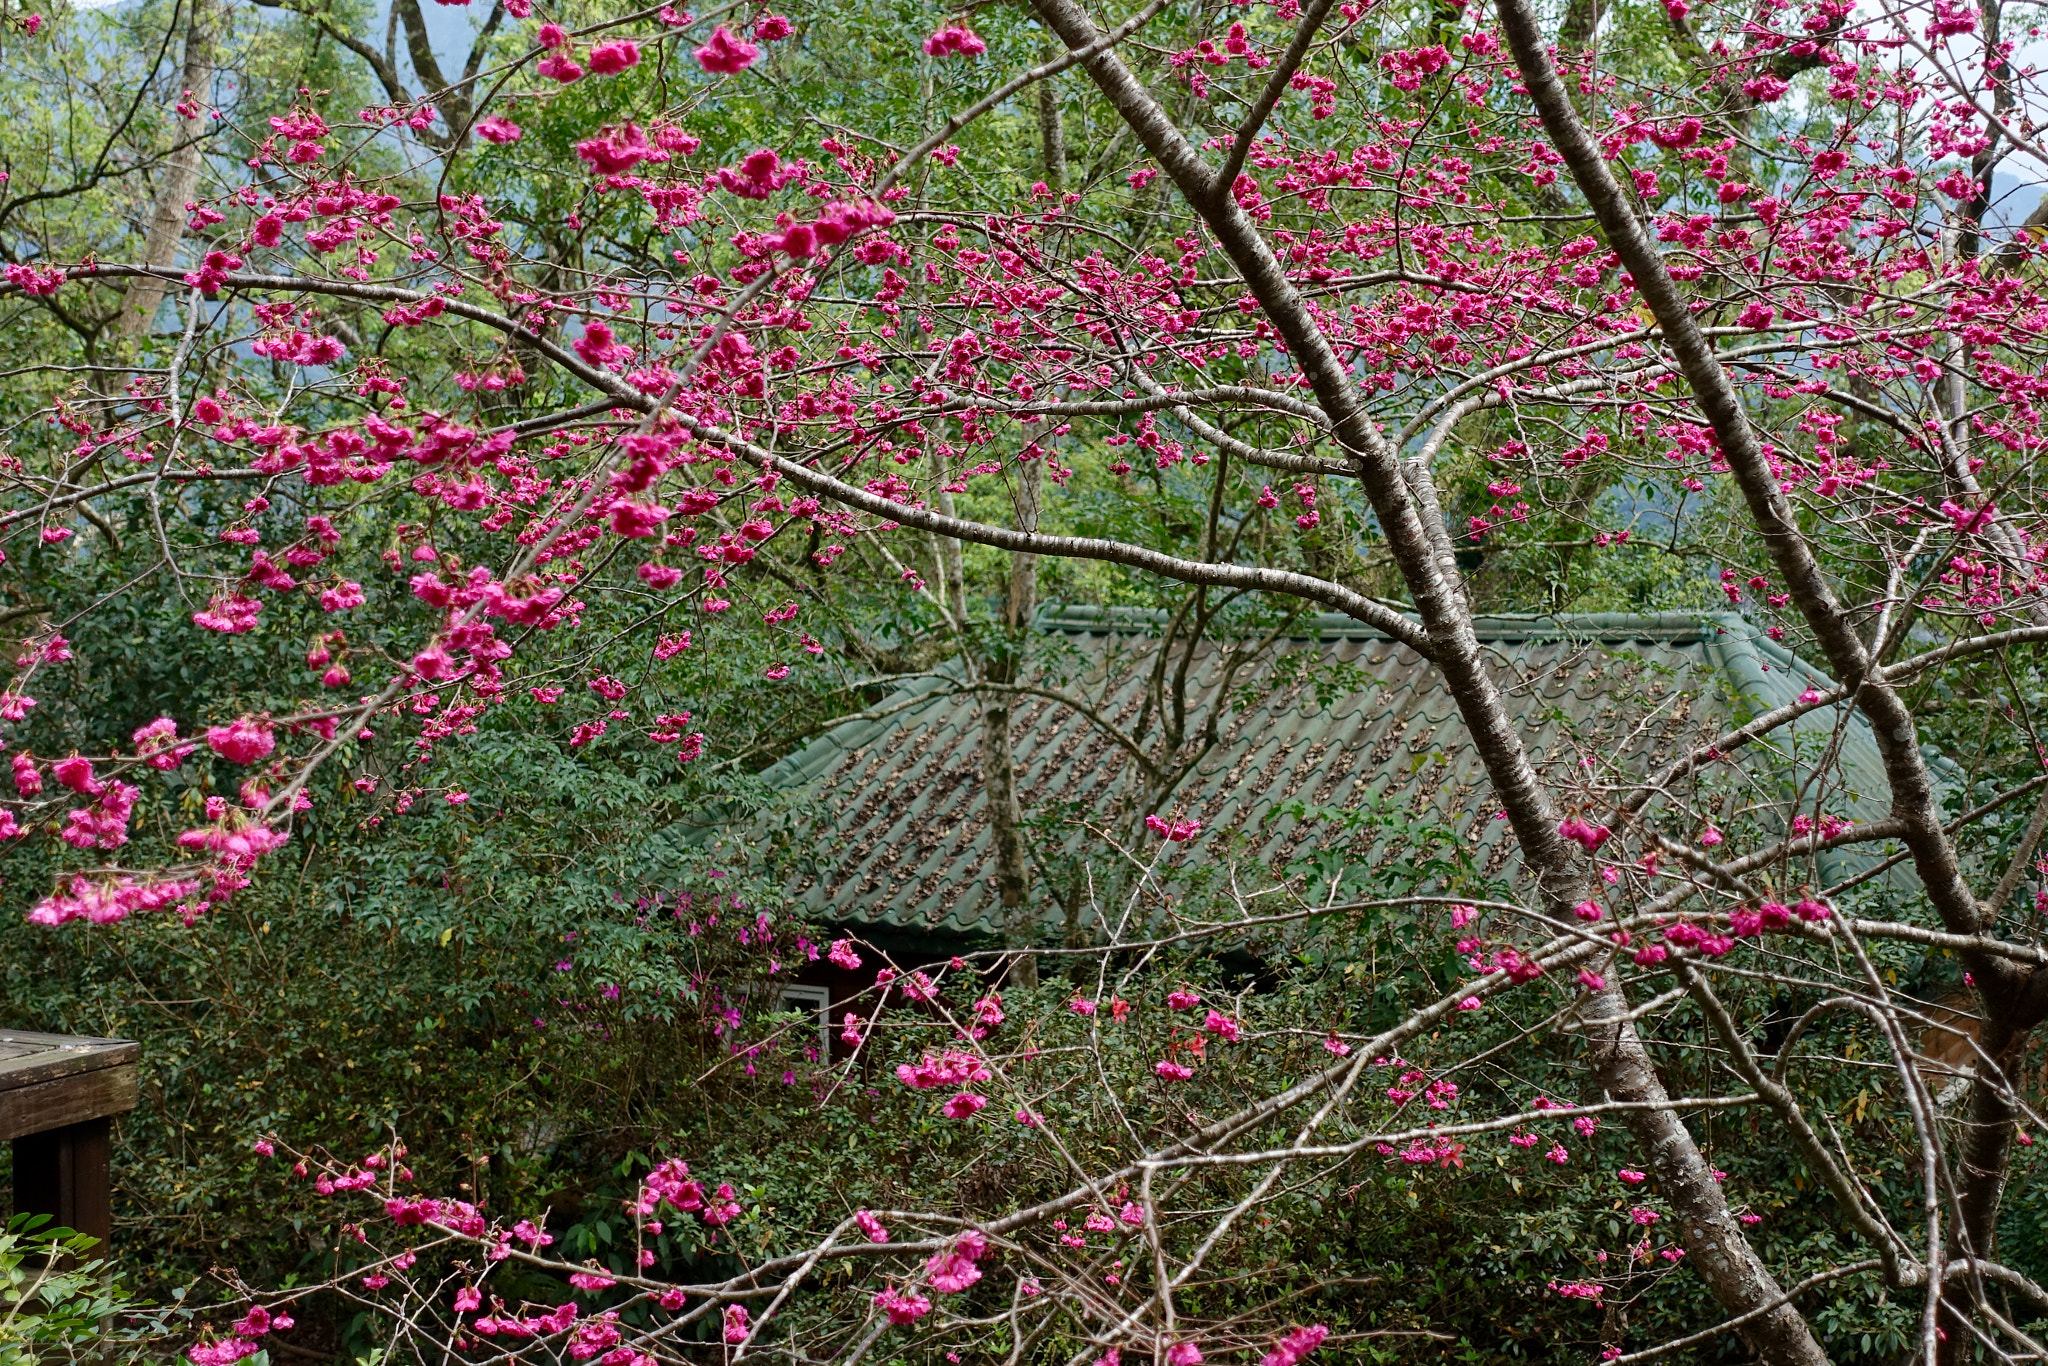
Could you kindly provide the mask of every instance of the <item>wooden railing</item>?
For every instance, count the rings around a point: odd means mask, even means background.
[[[0,1031],[0,1139],[13,1140],[14,1212],[50,1215],[54,1223],[97,1238],[103,1252],[112,1238],[110,1117],[134,1108],[138,1099],[137,1066],[140,1044],[125,1040]]]

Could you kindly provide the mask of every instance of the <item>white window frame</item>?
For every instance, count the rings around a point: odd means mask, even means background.
[[[831,996],[829,987],[815,984],[789,983],[776,987],[776,1010],[808,1010],[816,1014],[819,1022],[820,1060],[829,1062],[831,1056],[830,1025]]]

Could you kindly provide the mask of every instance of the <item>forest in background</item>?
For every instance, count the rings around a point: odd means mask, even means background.
[[[799,916],[784,894],[805,797],[759,781],[769,763],[941,666],[991,682],[983,723],[1007,735],[1011,686],[1062,667],[1030,621],[1047,602],[1150,609],[1204,642],[1268,651],[1300,601],[1161,577],[1136,564],[1010,550],[918,530],[785,525],[755,545],[736,506],[704,536],[750,549],[721,582],[739,607],[710,615],[606,539],[564,555],[576,631],[521,637],[515,697],[426,742],[416,706],[308,777],[287,845],[194,925],[169,912],[53,929],[28,917],[82,860],[56,840],[23,840],[0,865],[0,1024],[141,1040],[144,1103],[117,1126],[117,1263],[127,1290],[188,1337],[207,1305],[347,1278],[358,1220],[256,1144],[350,1163],[400,1142],[421,1188],[544,1224],[562,1257],[622,1276],[643,1270],[628,1204],[671,1156],[730,1186],[740,1211],[713,1236],[675,1224],[652,1244],[659,1274],[700,1281],[813,1243],[857,1203],[988,1220],[1059,1185],[1029,1127],[967,1129],[888,1079],[929,1041],[910,1025],[848,1080],[788,1016],[759,1008],[771,971],[841,937]],[[660,225],[640,195],[604,191],[585,141],[680,106],[699,167],[733,166],[764,145],[791,159],[913,147],[1002,79],[1067,50],[1026,7],[833,2],[791,14],[780,38],[749,10],[759,59],[724,83],[649,10],[632,67],[526,95],[476,79],[530,53],[539,19],[577,30],[622,16],[576,0],[523,23],[509,7],[141,0],[104,9],[12,15],[0,55],[0,248],[17,288],[0,302],[0,423],[17,512],[103,459],[146,469],[157,451],[107,445],[185,364],[202,387],[317,429],[405,411],[512,425],[588,401],[535,343],[392,321],[377,301],[331,297],[281,330],[346,346],[349,369],[315,370],[242,334],[279,335],[255,285],[218,297],[147,275],[93,276],[92,263],[196,264],[213,223],[295,185],[289,126],[315,112],[339,130],[394,112],[351,146],[345,173],[441,232],[413,246],[503,243],[534,296],[597,292],[727,270],[731,224]],[[324,669],[371,689],[410,668],[438,605],[405,594],[407,575],[503,562],[495,531],[437,494],[354,502],[322,550],[339,579],[373,584],[370,610],[346,620],[281,593],[255,629],[195,638],[194,611],[221,608],[197,567],[267,516],[277,483],[191,480],[166,508],[144,484],[9,525],[0,619],[38,702],[9,726],[14,754],[125,754],[158,716],[185,729],[294,713]],[[1289,1185],[1230,1235],[1200,1313],[1222,1324],[1276,1300],[1331,1328],[1357,1361],[1589,1360],[1603,1342],[1677,1337],[1713,1320],[1708,1287],[1652,1262],[1626,1312],[1556,1292],[1635,1235],[1611,1173],[1645,1161],[1613,1121],[1578,1130],[1569,1164],[1477,1139],[1451,1161],[1340,1163]],[[996,951],[1065,948],[1040,853],[1067,839],[1069,814],[1012,806],[988,875],[1014,894],[1007,931],[949,979],[957,1003],[989,994],[1045,1048],[1093,1048],[1117,1082],[1051,1090],[1042,1105],[1107,1164],[1127,1137],[1256,1102],[1270,1082],[1330,1064],[1328,1041],[1389,1030],[1464,969],[1436,905],[1390,905],[1232,940],[1019,967]],[[1724,611],[1770,552],[1730,480],[1677,488],[1655,462],[1614,459],[1634,419],[1620,402],[1585,417],[1549,395],[1469,415],[1437,452],[1433,483],[1472,613]],[[1266,563],[1401,611],[1415,601],[1376,512],[1341,476],[1149,457],[1167,447],[1281,446],[1268,413],[1119,414],[1120,430],[1017,420],[996,444],[1045,449],[1011,476],[930,494],[944,514],[1048,537],[1095,537],[1194,561]],[[842,321],[842,360],[908,385],[912,365],[856,355],[950,289],[924,263],[981,224],[1064,200],[1077,224],[1062,263],[1192,260],[1195,235],[1118,113],[1076,71],[1042,82],[950,133],[895,214],[904,275]],[[2040,656],[2023,643],[1906,684],[1921,744],[1958,766],[1948,816],[2002,802],[1973,826],[1972,870],[2027,859],[2031,804],[2001,797],[2039,772]],[[1322,53],[1331,110],[1296,126],[1332,146],[1383,144],[1393,122],[1459,118],[1447,79],[1385,59],[1442,48],[1474,17],[1455,4],[1381,5]],[[1702,1148],[1737,1155],[1756,1246],[1785,1284],[1863,1256],[1830,1188],[1755,1108],[1700,1114]],[[1546,21],[1609,87],[1725,93],[1682,3],[1572,3]],[[1424,169],[1469,185],[1502,258],[1603,264],[1569,180],[1522,173],[1528,142]],[[1859,1145],[1853,1176],[1879,1207],[1912,1208],[1923,1168],[1896,1080],[1849,1065],[1803,1079],[1808,1106]],[[1192,130],[1227,139],[1230,119],[1183,75],[1287,6],[1180,5],[1127,55]],[[1468,1076],[1463,1105],[1533,1093],[1589,1100],[1579,1039],[1546,1031],[1552,1003],[1476,1013],[1456,1049],[1520,1049],[1512,1072]],[[1835,1362],[1906,1362],[1920,1340],[1921,1305],[1872,1266],[1801,1300]],[[162,841],[249,798],[250,770],[215,747],[153,779],[132,822]],[[1210,1069],[1169,1100],[1146,1075],[1189,1034],[1172,992],[1219,1004],[1267,1050],[1259,1069]],[[264,1342],[272,1362],[380,1359],[387,1319],[331,1288],[299,1303],[300,1331]],[[2048,1190],[2025,1148],[2015,1156],[1997,1228],[2001,1260],[2048,1282]],[[1116,897],[1133,876],[1121,856],[1174,794],[1139,771],[1078,856]],[[1661,1023],[1671,1095],[1727,1090],[1729,1075],[1705,1007],[1680,1002]],[[1952,949],[1904,938],[1868,946],[1884,983],[1913,1001],[1954,1003],[1966,971]],[[1515,895],[1447,861],[1411,870],[1347,869],[1349,899]],[[1775,148],[1821,133],[1823,65],[1790,63],[1815,99],[1739,110],[1741,139]],[[1844,583],[1882,586],[1885,561],[1824,514],[1806,524]],[[1866,413],[1832,435],[1863,464],[1909,470],[1908,437]],[[1766,1036],[1804,1009],[1803,988],[1765,977],[1728,987]],[[575,1293],[555,1272],[508,1266],[496,1293],[544,1305]],[[1120,1033],[1068,1007],[1114,979],[1136,1008]],[[1268,231],[1301,245],[1343,222],[1295,197]],[[1878,1050],[1860,1016],[1816,1025],[1813,1051]],[[1837,909],[1911,919],[1918,902],[1878,883]],[[1512,493],[1500,450],[1570,457]],[[939,972],[920,943],[877,936],[859,952]],[[1739,804],[1728,835],[1767,841],[1782,813]],[[1181,915],[1243,912],[1214,882],[1189,889]],[[920,43],[958,21],[984,49],[936,56]],[[359,270],[404,267],[398,231]],[[711,827],[757,832],[752,848],[696,838]],[[543,432],[583,450],[602,421]],[[53,262],[74,272],[61,292],[32,286]],[[1689,1359],[1746,1359],[1731,1335]],[[492,138],[486,110],[504,110],[518,140]],[[1291,869],[1242,867],[1241,878],[1287,884]],[[36,660],[57,621],[70,656]],[[2024,471],[1998,497],[2023,507]]]

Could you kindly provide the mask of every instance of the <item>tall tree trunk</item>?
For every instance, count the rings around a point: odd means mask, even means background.
[[[953,538],[935,535],[933,539],[941,602],[964,651],[969,645],[968,626],[969,620],[964,581],[964,557],[961,543]],[[939,512],[951,518],[956,512],[954,496],[948,487],[952,476],[945,466],[945,457],[934,449],[929,456],[937,492],[936,499]]]
[[[1038,114],[1045,185],[1058,197],[1064,192],[1067,155],[1061,108],[1055,79],[1049,78],[1038,84]],[[1058,55],[1058,50],[1049,39],[1041,45],[1041,62],[1050,61]]]
[[[1950,1230],[1948,1255],[1993,1258],[1996,1252],[1996,1230],[2019,1120],[2011,1089],[2032,1032],[2042,1016],[2038,981],[2026,991],[1987,975],[1976,987],[1985,1018],[1981,1045],[1994,1066],[1979,1062],[1971,1086],[1968,1119],[1961,1141],[1957,1175],[1957,1220]],[[1938,391],[1948,438],[1945,451],[1949,493],[1974,509],[1988,501],[1972,470],[1972,431],[1963,378],[1969,363],[1963,339],[1951,333],[1943,360],[1949,369]],[[1991,204],[1991,174],[1997,160],[1998,134],[1971,162],[1978,190],[1962,207],[1953,247],[1959,259],[1975,259],[1982,250],[1982,221]],[[1999,53],[2003,6],[1996,0],[1980,0],[1979,11],[1988,51],[1994,55],[1985,67],[1997,113],[2008,116],[2015,102],[2010,65]],[[1968,1298],[1960,1295],[1944,1299],[1944,1337],[1937,1350],[1937,1366],[1956,1366],[1976,1358],[1975,1339],[1966,1320]],[[2026,566],[2026,548],[2009,523],[1994,522],[1984,533],[2010,571]],[[2001,915],[2031,850],[2019,851],[1983,909],[1987,925]],[[2028,603],[2028,615],[2036,625],[2048,624],[2048,599]],[[2038,841],[2040,812],[2028,828],[2028,839]]]
[[[1016,551],[1011,558],[1011,571],[1004,607],[1004,624],[1010,636],[1021,640],[1037,608],[1037,555]],[[1015,489],[1017,523],[1020,530],[1034,533],[1038,530],[1041,509],[1044,462],[1048,455],[1041,455],[1038,459],[1022,462]],[[1037,439],[1049,441],[1049,423],[1038,427]]]
[[[1949,1234],[1947,1255],[1996,1260],[1996,1231],[2020,1116],[2014,1097],[2021,1064],[2031,1037],[2031,1018],[2039,1011],[2026,1009],[2005,992],[1979,991],[1987,1012],[1981,1044],[1989,1063],[1979,1059],[1971,1085],[1968,1114],[1957,1153],[1956,1221]],[[1975,1317],[1974,1301],[1965,1287],[1958,1287],[1943,1297],[1941,1320],[1943,1335],[1937,1346],[1936,1366],[1961,1366],[1980,1358],[1969,1321]],[[2009,1022],[2016,1016],[2024,1022],[2020,1028]]]
[[[1995,1256],[1996,1227],[2018,1116],[2014,1093],[2032,1030],[2011,1028],[1995,1017],[1984,1025],[1982,1046],[1992,1065],[1979,1062],[1971,1091],[1969,1112],[1959,1156],[1961,1170],[1957,1200],[1959,1227],[1955,1230],[1956,1252],[1989,1259]]]
[[[1037,986],[1037,956],[1029,951],[1034,937],[1027,892],[1027,869],[1019,826],[1021,814],[1016,791],[1014,750],[1011,742],[1012,709],[1008,693],[984,693],[980,752],[984,798],[990,827],[995,886],[1001,903],[1003,931],[1006,945],[1019,951],[1013,959],[1008,979],[1019,987]],[[989,671],[990,681],[999,681],[996,668]]]
[[[1731,1314],[1748,1312],[1783,1299],[1782,1289],[1742,1235],[1712,1170],[1679,1117],[1668,1108],[1628,1112],[1625,1121],[1679,1222],[1679,1234],[1691,1265],[1710,1285],[1718,1302]],[[1670,1099],[1631,1020],[1627,998],[1613,985],[1595,994],[1586,1027],[1594,1075],[1609,1099],[1662,1106]],[[1826,1363],[1826,1357],[1797,1308],[1787,1301],[1748,1321],[1737,1331],[1744,1342],[1765,1362]]]
[[[165,271],[174,267],[187,220],[186,204],[197,192],[203,157],[201,140],[210,121],[213,63],[210,0],[189,0],[182,75],[183,91],[194,112],[178,121],[178,141],[167,159],[148,228],[143,256],[145,265]],[[116,328],[125,348],[147,335],[170,286],[167,280],[139,276],[133,280]]]
[[[1606,7],[1600,0],[1569,0],[1559,30],[1559,47],[1565,54],[1577,56],[1593,45],[1599,24]]]
[[[1926,765],[1918,749],[1912,713],[1868,655],[1851,615],[1839,603],[1776,480],[1732,383],[1600,149],[1578,117],[1551,61],[1530,0],[1496,0],[1504,36],[1543,124],[1639,293],[1663,329],[1666,344],[1722,447],[1732,475],[1768,551],[1836,678],[1862,684],[1855,704],[1870,721],[1896,815],[1928,901],[1955,933],[1977,934],[1989,923],[1962,874],[1956,851],[1943,825]],[[1964,957],[1989,1002],[2020,993],[2022,969],[1974,951]],[[1759,1280],[1698,1263],[1725,1308],[1761,1309]],[[1822,1350],[1802,1321],[1767,1346],[1750,1339],[1767,1361],[1823,1361]],[[2009,1125],[1989,1112],[1979,1138],[1998,1145]],[[1956,1324],[1938,1355],[1960,1352],[1966,1329]],[[1679,1208],[1681,1227],[1719,1233]],[[2002,1172],[2003,1152],[1990,1152],[1987,1167]],[[1987,1191],[1986,1211],[1995,1210],[1995,1191]]]
[[[1380,523],[1387,552],[1402,573],[1429,639],[1430,652],[1458,708],[1546,903],[1562,914],[1586,884],[1586,872],[1558,831],[1559,814],[1520,740],[1482,655],[1433,493],[1427,469],[1408,471],[1370,418],[1353,377],[1257,227],[1229,194],[1234,166],[1211,166],[1113,49],[1087,58],[1080,65],[1205,220],[1306,376]],[[1702,1257],[1688,1236],[1688,1252],[1724,1307],[1777,1322],[1769,1306],[1777,1297],[1729,1214],[1718,1185],[1710,1180],[1676,1182],[1671,1188],[1676,1223],[1735,1250],[1731,1257]],[[1526,0],[1497,0],[1504,30],[1554,143],[1572,159],[1588,142],[1557,76]],[[1772,1366],[1818,1366],[1827,1359],[1796,1310],[1762,1355]],[[1101,33],[1074,0],[1033,0],[1034,9],[1073,51],[1095,44]],[[1654,1096],[1657,1081],[1646,1057],[1615,1047],[1616,1067],[1601,1078],[1610,1089]],[[1664,1167],[1681,1174],[1705,1167],[1683,1123],[1673,1116],[1661,1135]],[[1598,210],[1628,209],[1609,176],[1605,203],[1581,179],[1581,187]],[[1302,24],[1318,25],[1333,7],[1332,0],[1311,0]],[[1651,249],[1649,262],[1628,261],[1639,280],[1660,263]],[[1611,239],[1621,246],[1612,211],[1600,213]],[[1691,321],[1681,306],[1666,330]]]
[[[1028,867],[1020,828],[1022,815],[1017,793],[1011,693],[990,692],[983,695],[980,757],[996,888],[1001,903],[1003,931],[1007,946],[1020,950],[1011,965],[1010,980],[1023,988],[1038,985],[1037,955],[1028,951],[1036,939],[1037,921],[1028,894]],[[1016,683],[1036,602],[1037,556],[1021,552],[1013,554],[1003,611],[1001,638],[984,662],[984,678],[993,684]],[[1021,463],[1015,490],[1017,525],[1023,531],[1038,529],[1044,455]]]

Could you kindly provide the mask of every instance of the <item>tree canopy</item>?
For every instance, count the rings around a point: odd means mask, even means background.
[[[0,327],[8,335],[0,569],[9,1018],[146,1038],[150,1104],[123,1127],[123,1182],[154,1294],[204,1285],[158,1318],[195,1366],[275,1352],[369,1360],[1152,1362],[1702,1357],[1948,1363],[2039,1359],[2048,1330],[2048,1235],[2033,1157],[2048,988],[2043,559],[2041,200],[2036,8],[2022,1],[1280,1],[719,7],[134,0],[107,10],[8,15],[0,62]],[[1182,847],[1222,833],[1180,796],[1237,684],[1198,706],[1199,659],[1241,661],[1247,689],[1302,685],[1304,664],[1263,667],[1310,613],[1339,613],[1424,662],[1456,707],[1518,856],[1504,875],[1449,859],[1189,875]],[[803,741],[932,675],[977,699],[981,807],[1002,934],[939,944],[806,922],[786,900],[802,801],[758,775]],[[1478,617],[1609,611],[1739,613],[1828,684],[1692,734],[1674,753],[1539,747]],[[1162,627],[1137,719],[1087,718],[1036,618],[1054,601],[1142,609]],[[1136,760],[1106,809],[1030,803],[1016,783],[1015,710],[1027,697],[1075,708]],[[825,1036],[776,991],[813,962],[862,977]],[[1843,756],[1852,729],[1875,746],[1882,791],[1864,791]],[[1614,735],[1650,727],[1664,703],[1616,695]]]

